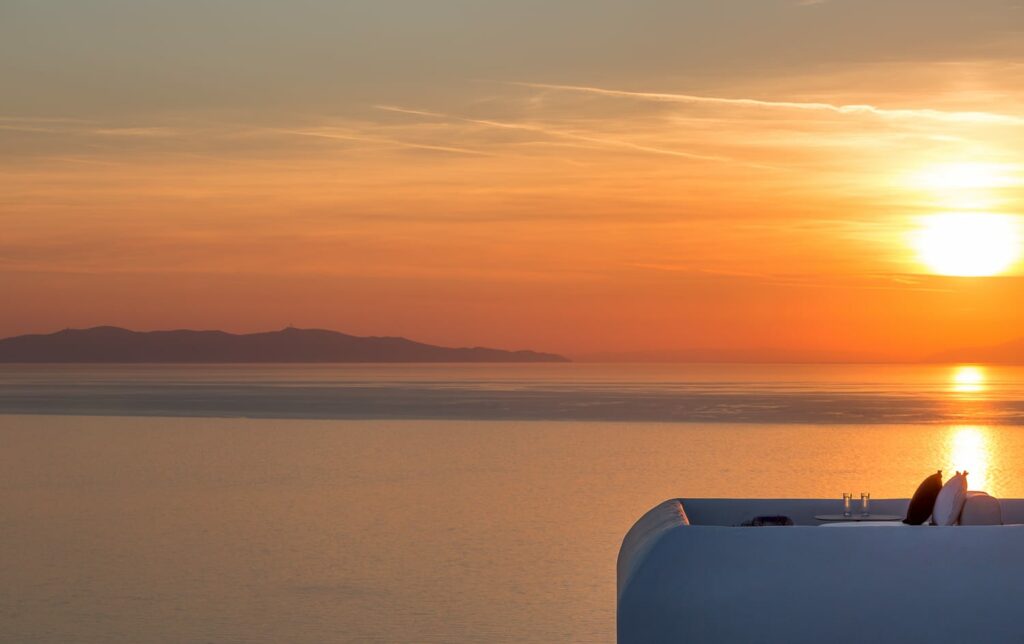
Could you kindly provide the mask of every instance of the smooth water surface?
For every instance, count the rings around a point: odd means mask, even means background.
[[[735,371],[678,371],[675,380],[592,365],[591,382],[576,386],[560,375],[551,385],[525,368],[485,378],[454,368],[455,391],[524,388],[532,391],[600,387],[622,397],[623,381],[646,395],[652,390],[724,389],[737,398],[746,390],[768,392],[787,406],[786,395],[826,392],[841,412],[845,393],[924,399],[964,422],[882,423],[675,422],[459,419],[389,419],[225,418],[107,415],[0,415],[0,640],[24,642],[512,642],[610,641],[614,640],[615,558],[620,539],[635,519],[656,503],[674,496],[833,497],[866,491],[876,498],[909,496],[923,477],[936,469],[968,469],[971,486],[1001,496],[1024,497],[1024,434],[1018,426],[971,422],[970,407],[1016,401],[1015,370],[984,370],[985,382],[947,367],[918,371],[822,368],[815,389],[813,368],[757,372],[741,385]],[[227,375],[185,368],[135,370],[133,379],[157,391],[168,379],[187,382],[208,402],[215,399],[204,386],[230,380],[239,391],[248,386],[235,367]],[[53,390],[75,382],[128,381],[124,371],[72,367],[60,377],[37,371],[35,385]],[[329,381],[337,389],[338,373],[292,367],[251,372],[283,389],[290,382]],[[409,368],[405,381],[429,382],[432,390],[444,390],[444,366]],[[391,372],[345,370],[352,379],[402,393]],[[10,400],[12,388],[30,385],[8,372],[0,388]],[[172,413],[187,408],[187,400],[177,397]]]
[[[1024,424],[1024,368],[929,365],[649,365],[557,364],[341,365],[0,365],[0,414],[127,415],[375,419],[468,419],[791,423],[953,423]]]

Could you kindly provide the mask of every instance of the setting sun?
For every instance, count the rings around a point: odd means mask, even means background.
[[[921,262],[936,274],[954,276],[990,276],[1005,272],[1018,259],[1020,252],[1020,242],[1015,218],[1007,215],[972,213],[935,214],[926,218],[914,236],[913,242]]]

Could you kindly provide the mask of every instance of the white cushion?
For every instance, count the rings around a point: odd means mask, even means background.
[[[998,500],[984,492],[976,491],[968,491],[960,518],[960,525],[1002,525],[1001,505]]]
[[[949,479],[941,489],[933,507],[932,519],[933,525],[947,526],[954,525],[958,523],[967,495],[967,473],[958,473]]]

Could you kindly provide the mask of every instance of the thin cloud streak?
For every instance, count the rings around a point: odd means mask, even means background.
[[[746,280],[769,285],[790,286],[800,288],[823,288],[830,289],[840,286],[844,288],[864,290],[935,292],[949,293],[951,289],[922,286],[918,286],[916,282],[901,280],[902,274],[878,274],[865,276],[865,282],[835,281],[824,281],[810,275],[790,274],[699,268],[689,264],[655,263],[632,263],[628,266],[645,270],[696,275],[705,275]],[[872,283],[871,279],[890,281],[901,285],[895,286]]]
[[[92,130],[91,132],[98,135],[120,137],[138,137],[142,138],[155,137],[175,137],[184,133],[179,129],[160,126],[152,127],[124,127],[102,128]]]
[[[766,169],[775,169],[768,166],[745,163],[729,157],[716,155],[708,155],[644,145],[618,139],[585,135],[538,125],[505,122],[488,119],[477,119],[388,105],[376,105],[377,109],[398,113],[436,118],[448,119],[498,129],[527,131],[548,136],[612,147],[623,148],[641,152],[704,161],[745,165]]]
[[[639,99],[666,102],[711,104],[741,107],[825,111],[845,115],[870,115],[883,118],[916,119],[921,118],[953,122],[999,123],[1017,125],[1024,125],[1024,117],[998,113],[971,111],[947,111],[924,108],[902,109],[882,108],[867,104],[846,104],[840,105],[820,102],[773,101],[760,99],[719,97],[687,94],[627,91],[584,86],[521,82],[508,82],[504,84],[530,88],[593,94],[612,97]]]
[[[488,153],[464,148],[416,143],[379,137],[372,137],[361,135],[331,132],[300,130],[273,129],[272,132],[319,138],[374,143],[413,149],[418,149],[476,156],[492,156]]]
[[[38,123],[93,123],[96,121],[69,117],[38,117],[22,116],[0,115],[0,122],[15,122]]]

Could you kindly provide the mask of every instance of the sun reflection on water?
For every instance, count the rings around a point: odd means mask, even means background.
[[[951,378],[952,384],[952,391],[960,393],[974,393],[986,390],[986,374],[984,368],[977,366],[972,366],[966,365],[957,367],[954,370]]]
[[[973,490],[983,490],[994,494],[998,491],[989,490],[989,476],[988,472],[992,454],[991,428],[980,426],[957,426],[951,428],[947,440],[947,468],[944,472],[944,479],[948,479],[956,471],[967,471],[969,488]]]

